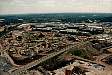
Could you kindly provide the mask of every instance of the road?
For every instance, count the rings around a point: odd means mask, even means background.
[[[51,53],[46,56],[43,57],[28,64],[18,68],[14,70],[9,72],[11,75],[20,75],[20,74],[28,69],[32,68],[32,67],[36,66],[45,61],[58,55],[63,53],[64,52],[73,48],[74,48],[74,45],[72,45],[64,49],[59,50],[61,51]]]
[[[112,48],[112,46],[107,46],[109,47],[102,48],[100,49],[101,53],[106,49]]]

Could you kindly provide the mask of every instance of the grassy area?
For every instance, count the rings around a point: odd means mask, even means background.
[[[80,42],[82,43],[77,44],[75,48],[70,50],[69,50],[68,54],[72,55],[70,54],[77,56],[87,59],[88,59],[92,60],[94,55],[98,55],[99,53],[99,51],[93,48],[90,42],[82,42],[84,43]]]

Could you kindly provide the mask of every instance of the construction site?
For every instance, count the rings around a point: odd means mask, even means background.
[[[99,25],[100,26],[94,26],[90,24],[83,24],[71,25],[62,25],[62,24],[55,26],[51,24],[44,24],[38,25],[30,23],[26,23],[28,24],[22,24],[14,26],[12,26],[10,31],[9,32],[7,27],[8,32],[1,37],[0,42],[0,75],[112,75],[112,71],[111,73],[112,67],[112,38],[111,34],[107,33],[105,28]]]

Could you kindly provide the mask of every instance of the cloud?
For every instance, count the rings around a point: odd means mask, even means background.
[[[111,12],[112,14],[112,0],[0,0],[0,14],[5,14],[20,13],[41,13],[46,12],[44,13],[55,12]]]

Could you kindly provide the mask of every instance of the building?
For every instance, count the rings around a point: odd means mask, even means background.
[[[0,21],[0,27],[5,26],[5,22],[1,20]]]

